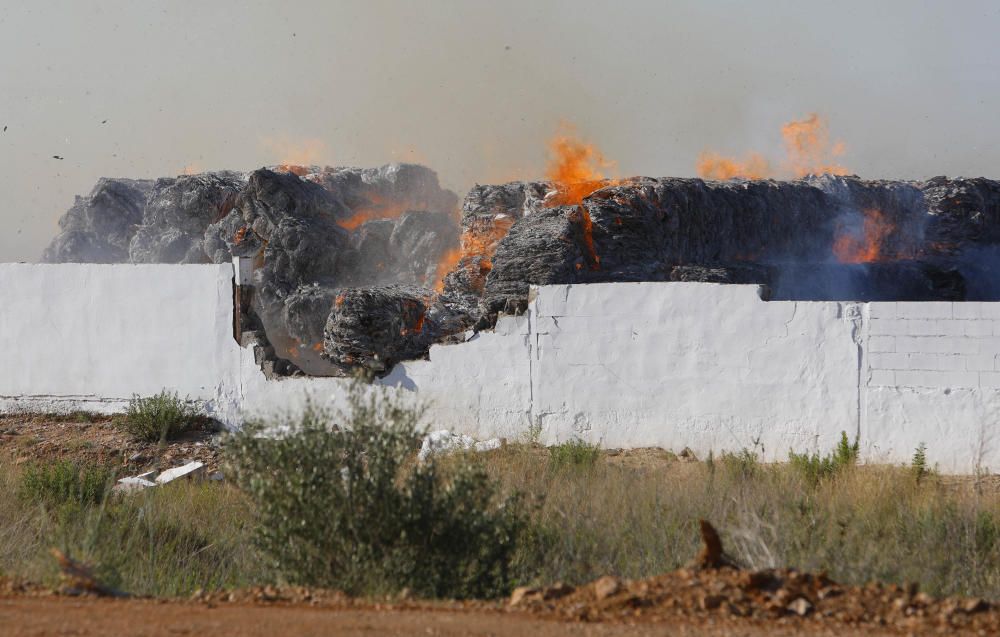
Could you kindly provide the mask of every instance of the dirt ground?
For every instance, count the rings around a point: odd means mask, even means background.
[[[87,414],[71,414],[66,416],[46,415],[0,415],[0,457],[13,458],[15,463],[42,462],[64,459],[83,462],[106,464],[121,468],[120,475],[135,475],[151,469],[165,469],[197,460],[205,463],[207,472],[215,472],[220,466],[220,450],[216,443],[217,437],[213,431],[195,430],[165,445],[134,440],[115,425],[112,417]]]
[[[131,635],[147,637],[174,637],[181,635],[272,637],[276,635],[315,636],[341,635],[348,636],[392,635],[405,636],[508,636],[537,635],[541,637],[580,635],[597,637],[670,635],[781,636],[803,634],[803,626],[703,618],[679,619],[668,623],[593,623],[571,622],[537,617],[525,612],[511,612],[485,608],[462,610],[443,607],[407,608],[328,608],[303,605],[223,604],[219,605],[184,602],[132,601],[56,597],[42,598],[0,598],[0,633],[8,637],[33,637]],[[812,626],[807,629],[810,636],[895,635],[897,631],[843,626]]]

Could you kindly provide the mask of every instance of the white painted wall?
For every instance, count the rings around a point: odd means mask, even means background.
[[[231,379],[241,352],[232,335],[232,265],[189,265],[0,264],[0,275],[0,408],[52,411],[83,409],[106,412],[120,410],[133,394],[151,395],[166,387],[202,404],[208,413],[230,412],[238,399]]]
[[[621,283],[537,288],[526,317],[503,317],[494,332],[468,335],[465,343],[432,347],[429,360],[399,364],[380,384],[407,400],[428,405],[427,424],[479,437],[526,437],[531,430],[547,444],[577,437],[611,447],[656,446],[699,453],[754,449],[768,459],[784,459],[789,451],[830,450],[842,432],[860,437],[866,459],[906,463],[920,442],[945,472],[968,472],[979,466],[1000,468],[1000,441],[995,439],[1000,398],[1000,303],[906,303],[762,302],[756,287],[690,283]],[[266,381],[248,349],[241,349],[232,338],[232,265],[42,265],[4,264],[0,266],[0,345],[6,363],[0,370],[0,409],[116,411],[134,394],[149,395],[165,387],[193,399],[225,423],[235,427],[248,418],[298,413],[308,401],[323,407],[342,407],[348,383],[340,379],[300,378]]]

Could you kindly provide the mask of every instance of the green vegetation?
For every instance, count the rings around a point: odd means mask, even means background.
[[[420,464],[412,460],[419,438],[416,426],[420,413],[373,394],[365,398],[358,387],[351,397],[352,409],[338,424],[326,414],[309,409],[301,418],[278,424],[287,434],[279,438],[264,437],[265,424],[251,424],[229,444],[238,484],[244,488],[259,514],[255,541],[281,581],[345,590],[354,594],[390,594],[405,588],[422,597],[490,598],[508,594],[514,583],[515,559],[530,531],[524,507],[516,492],[502,498],[494,481],[464,453],[440,463],[434,456]]]
[[[66,503],[76,503],[82,505],[102,503],[115,481],[114,469],[103,465],[86,465],[67,460],[62,460],[49,464],[32,464],[25,469],[21,477],[18,492],[22,499],[31,502],[41,502],[51,505],[60,505]]]
[[[815,486],[822,480],[831,478],[845,469],[855,466],[859,452],[859,444],[856,438],[853,444],[849,442],[846,432],[842,432],[840,440],[834,450],[823,457],[819,453],[807,454],[799,454],[789,451],[789,464],[795,469],[801,472],[802,476],[811,484]]]
[[[496,597],[518,584],[565,582],[575,585],[608,574],[637,579],[673,569],[686,563],[698,550],[697,519],[709,519],[721,532],[729,555],[748,568],[787,566],[825,572],[842,583],[915,582],[928,593],[1000,598],[1000,493],[980,480],[942,477],[930,469],[923,444],[908,467],[857,465],[857,445],[844,437],[828,454],[793,455],[787,464],[762,463],[758,450],[712,456],[703,463],[652,452],[606,453],[577,441],[549,449],[530,443],[509,445],[485,454],[457,452],[420,464],[415,459],[418,413],[386,400],[358,395],[349,414],[334,420],[314,410],[299,418],[267,423],[288,433],[280,438],[262,437],[263,423],[231,438],[226,449],[232,463],[225,483],[175,484],[126,496],[107,493],[108,469],[66,463],[48,467],[16,465],[0,457],[0,572],[55,584],[57,571],[48,551],[53,545],[94,566],[109,585],[137,594],[189,596],[195,590],[287,582],[337,588],[364,595],[390,595],[405,589],[425,597]]]
[[[571,440],[549,448],[550,461],[553,468],[557,470],[564,468],[591,468],[601,456],[601,448],[597,445],[592,445],[578,439]]]
[[[135,395],[131,400],[125,415],[116,420],[120,427],[136,439],[151,442],[171,440],[196,427],[198,423],[198,417],[190,407],[176,395],[163,391],[153,396],[144,398]]]

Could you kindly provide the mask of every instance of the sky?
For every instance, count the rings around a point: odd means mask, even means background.
[[[335,165],[375,166],[394,161],[416,161],[436,169],[443,184],[462,194],[473,184],[543,177],[548,141],[566,122],[615,162],[611,176],[693,176],[700,152],[781,154],[780,125],[816,111],[826,117],[832,137],[845,143],[839,162],[865,178],[924,178],[936,175],[1000,177],[1000,42],[1000,3],[990,1],[924,2],[919,0],[815,2],[698,0],[593,2],[440,0],[284,2],[102,2],[82,0],[27,3],[0,0],[0,129],[0,260],[34,262],[57,231],[57,219],[102,176],[150,178],[214,169],[247,170],[288,160]]]

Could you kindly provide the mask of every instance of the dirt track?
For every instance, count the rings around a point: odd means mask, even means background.
[[[466,611],[428,608],[403,610],[318,608],[300,605],[225,604],[217,605],[184,602],[124,601],[83,598],[21,597],[0,599],[0,633],[6,637],[30,637],[132,635],[147,637],[174,637],[181,635],[272,637],[276,635],[315,636],[339,635],[504,636],[538,635],[544,637],[571,635],[603,636],[634,635],[744,635],[750,637],[769,635],[796,635],[804,633],[802,624],[758,623],[707,618],[676,621],[666,624],[619,624],[564,622],[536,618],[526,614],[484,609]],[[809,635],[890,635],[894,632],[853,629],[843,626],[812,626],[805,629]]]

